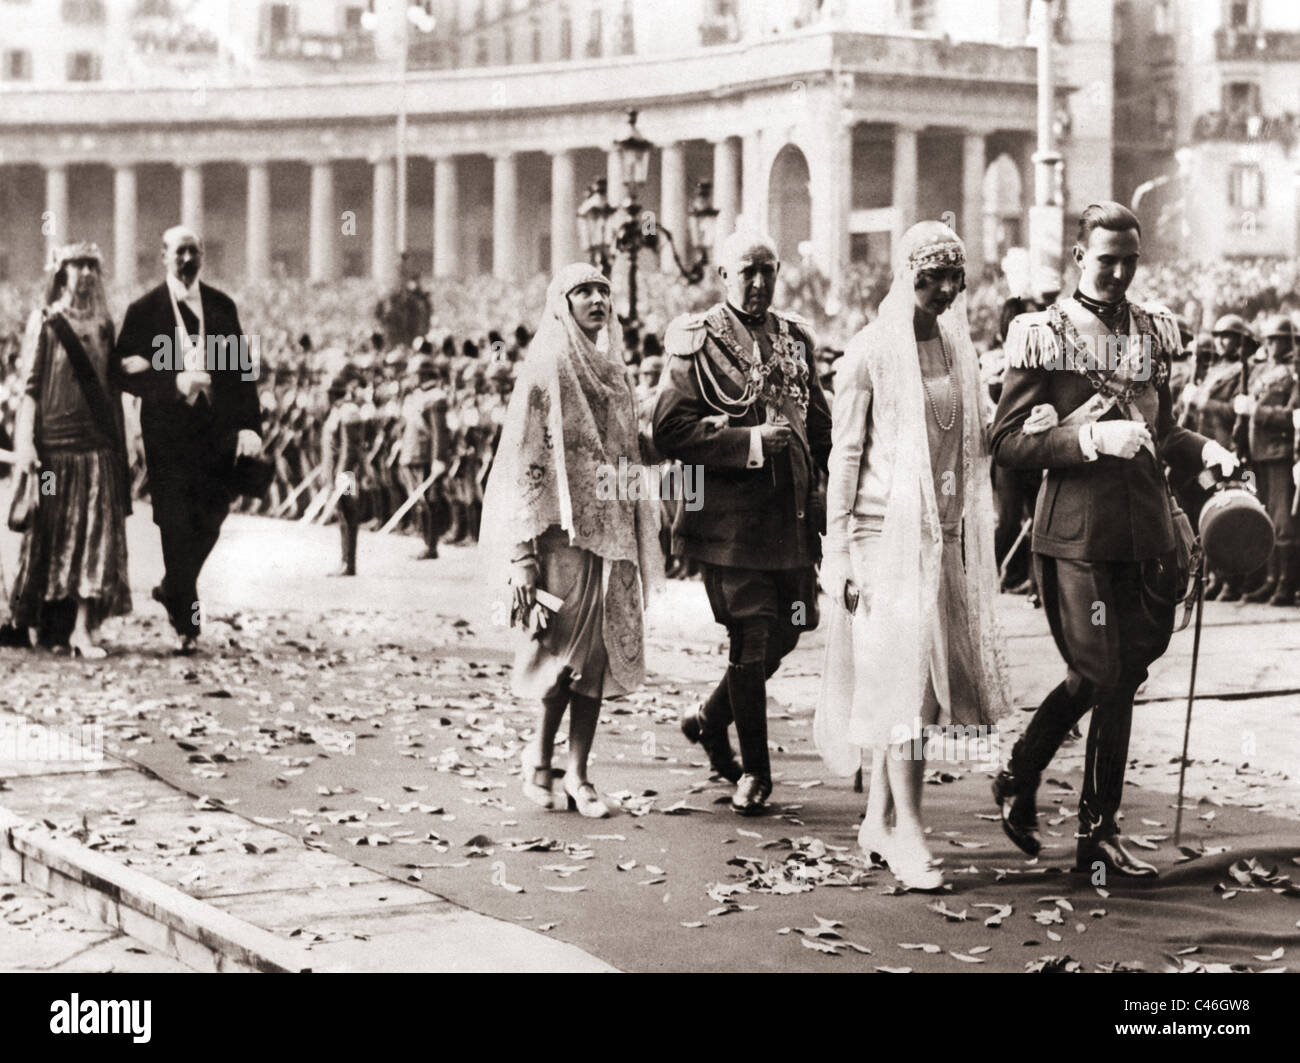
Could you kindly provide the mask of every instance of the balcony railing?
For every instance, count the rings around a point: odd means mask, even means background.
[[[375,56],[373,38],[368,34],[331,35],[323,34],[294,34],[266,38],[261,44],[260,57],[274,59],[341,61],[372,61]]]
[[[1300,32],[1263,31],[1257,32],[1246,32],[1230,29],[1221,29],[1216,32],[1216,48],[1218,61],[1243,60],[1289,61],[1300,62]]]
[[[1280,116],[1269,116],[1241,113],[1231,114],[1215,111],[1198,116],[1193,125],[1193,139],[1198,142],[1209,141],[1225,141],[1240,142],[1261,141],[1281,144],[1290,151],[1300,135],[1300,116],[1289,112]]]

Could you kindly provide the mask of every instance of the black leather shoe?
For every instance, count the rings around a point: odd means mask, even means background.
[[[684,714],[680,722],[681,733],[693,744],[700,744],[708,756],[712,771],[735,785],[742,778],[743,770],[724,730],[717,734],[708,733],[702,726],[698,706]]]
[[[1036,797],[1036,786],[1024,787],[1008,771],[1001,771],[995,778],[992,785],[993,797],[1001,812],[1001,822],[1005,835],[1021,850],[1033,858],[1041,852],[1041,842],[1038,836]]]
[[[771,781],[761,780],[756,776],[745,774],[738,781],[736,791],[731,800],[731,807],[738,815],[749,816],[761,814],[766,810],[766,803],[772,791]]]
[[[1242,591],[1237,587],[1230,585],[1225,585],[1224,589],[1217,597],[1218,601],[1231,603],[1242,601]]]
[[[1152,878],[1158,876],[1158,870],[1155,866],[1133,856],[1124,849],[1117,834],[1098,838],[1086,836],[1079,838],[1078,845],[1075,872],[1091,873],[1096,863],[1100,862],[1109,874],[1127,878]]]

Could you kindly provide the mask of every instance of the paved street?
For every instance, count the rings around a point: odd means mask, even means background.
[[[235,516],[203,577],[208,653],[184,660],[164,653],[165,620],[147,596],[160,571],[155,532],[142,505],[130,526],[136,610],[109,638],[116,651],[103,663],[0,650],[5,679],[1,708],[49,723],[101,722],[109,755],[147,768],[153,778],[111,762],[104,771],[57,772],[49,765],[7,771],[0,806],[49,823],[103,853],[311,949],[325,969],[393,969],[511,969],[533,956],[534,969],[713,970],[1020,970],[1067,956],[1088,967],[1214,963],[1284,968],[1300,945],[1300,909],[1279,877],[1297,873],[1294,820],[1300,816],[1299,612],[1209,604],[1206,615],[1181,854],[1171,838],[1192,632],[1181,632],[1148,683],[1135,718],[1126,829],[1165,873],[1157,890],[1097,890],[1068,876],[1082,742],[1066,747],[1043,790],[1048,849],[1038,863],[1023,860],[992,822],[985,763],[936,764],[927,791],[933,849],[944,856],[953,892],[939,898],[899,894],[886,870],[872,869],[853,844],[863,798],[824,772],[810,741],[822,642],[808,636],[771,686],[776,800],[772,816],[744,822],[725,809],[726,787],[709,781],[698,749],[683,742],[674,721],[718,676],[726,661],[699,582],[674,583],[649,617],[651,680],[642,693],[605,705],[592,777],[621,807],[606,822],[534,810],[518,792],[518,751],[532,724],[532,710],[508,696],[509,633],[497,626],[471,548],[449,548],[438,562],[414,562],[414,540],[363,534],[357,579],[334,581],[336,530]],[[1030,706],[1059,679],[1060,665],[1040,614],[1010,596],[1003,600],[1018,702]],[[6,536],[0,554],[12,578],[16,540]],[[1012,713],[1004,742],[1028,717]]]

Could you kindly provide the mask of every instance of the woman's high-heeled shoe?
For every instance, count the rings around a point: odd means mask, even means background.
[[[69,639],[69,648],[73,658],[81,658],[89,660],[97,660],[106,658],[107,650],[95,643],[87,641],[83,642]]]
[[[606,818],[610,816],[610,811],[600,798],[593,784],[589,782],[573,782],[577,777],[571,774],[565,776],[563,784],[564,791],[568,798],[568,807],[576,809],[580,815],[590,818]]]
[[[881,855],[896,879],[908,890],[929,891],[941,889],[945,882],[942,872],[932,865],[930,855],[922,843],[910,842],[899,836],[893,831],[886,836],[876,838],[874,844],[882,847]]]
[[[530,747],[525,749],[521,757],[521,786],[525,797],[546,811],[556,810],[557,806],[552,788],[553,773],[549,767],[543,767],[536,759],[536,751]]]
[[[883,847],[887,842],[889,832],[887,827],[864,819],[858,834],[858,844],[862,851],[875,863],[880,864],[884,862],[882,857]]]

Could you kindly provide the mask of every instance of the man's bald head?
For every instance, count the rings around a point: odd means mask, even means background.
[[[720,251],[719,266],[731,273],[737,272],[737,267],[745,260],[758,256],[767,257],[776,262],[779,258],[774,240],[766,234],[753,229],[739,228],[724,240]]]
[[[724,241],[717,270],[724,283],[728,303],[734,308],[752,316],[760,317],[766,314],[774,294],[779,262],[774,243],[770,237],[754,230],[739,229]]]
[[[196,279],[201,267],[203,250],[202,240],[190,227],[183,225],[176,225],[164,231],[162,245],[162,258],[168,274],[177,278],[188,288]]]

